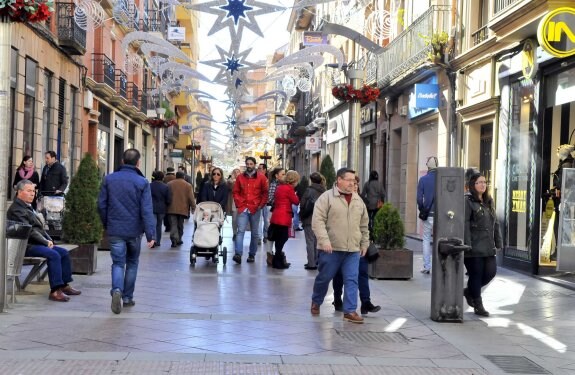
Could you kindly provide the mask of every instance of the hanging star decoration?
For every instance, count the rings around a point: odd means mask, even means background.
[[[251,48],[240,52],[235,48],[233,46],[227,51],[216,45],[217,51],[220,57],[218,59],[206,61],[201,61],[202,64],[210,66],[219,70],[219,71],[213,80],[214,83],[225,85],[235,85],[235,77],[244,70],[257,69],[261,67],[257,64],[246,61],[247,57],[251,51]]]
[[[202,3],[184,4],[186,8],[196,11],[218,15],[207,35],[209,36],[228,27],[232,41],[240,41],[244,28],[247,28],[262,38],[263,34],[256,20],[256,16],[279,11],[284,11],[288,8],[282,6],[270,4],[254,0],[215,0]]]

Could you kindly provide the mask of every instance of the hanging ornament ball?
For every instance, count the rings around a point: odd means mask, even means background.
[[[295,80],[291,75],[287,75],[283,78],[282,82],[282,86],[286,92],[289,90],[294,89],[295,87]]]
[[[293,87],[289,89],[285,89],[286,94],[288,97],[292,97],[297,93],[297,89],[294,87]]]
[[[305,92],[309,92],[311,89],[311,81],[307,78],[301,78],[299,81],[297,86],[300,91]]]

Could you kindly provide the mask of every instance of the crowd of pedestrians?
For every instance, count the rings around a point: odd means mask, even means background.
[[[110,244],[112,286],[110,290],[112,311],[118,315],[123,308],[135,305],[134,294],[142,236],[145,235],[148,248],[161,246],[162,225],[169,231],[172,249],[183,245],[184,222],[195,212],[197,202],[217,202],[232,219],[234,250],[233,261],[239,265],[242,261],[245,232],[251,232],[247,263],[254,263],[259,244],[265,244],[268,266],[282,270],[291,267],[283,247],[296,230],[304,230],[307,256],[306,270],[317,271],[311,297],[311,315],[318,315],[331,283],[333,283],[333,303],[335,311],[342,311],[344,321],[361,324],[364,318],[357,313],[357,301],[359,293],[361,315],[378,312],[381,308],[371,302],[366,252],[372,240],[375,215],[384,203],[386,194],[376,171],[371,172],[361,192],[359,188],[360,179],[353,170],[344,167],[337,171],[334,186],[326,186],[326,178],[316,171],[309,176],[310,185],[300,183],[302,178],[298,172],[278,167],[268,172],[266,163],[257,165],[254,157],[246,157],[244,171],[237,167],[225,180],[222,168],[212,167],[194,194],[192,180],[183,166],[153,173],[151,184],[139,169],[141,155],[137,149],[127,149],[123,155],[123,163],[116,171],[103,179],[98,200],[98,210]],[[16,195],[7,215],[7,219],[31,224],[32,228],[25,256],[38,256],[47,258],[50,287],[49,300],[64,302],[82,293],[71,286],[72,268],[68,252],[57,246],[45,230],[41,217],[36,210],[36,201],[39,196],[65,193],[68,181],[66,168],[58,162],[53,151],[45,153],[45,164],[40,177],[30,156],[25,156],[17,170],[13,182]],[[481,291],[496,275],[495,251],[502,247],[502,238],[485,177],[473,168],[466,172],[465,244],[472,249],[465,253],[464,261],[469,278],[463,293],[468,304],[477,315],[490,316],[482,302]],[[428,173],[420,178],[417,189],[417,203],[423,226],[423,274],[431,273],[433,222],[435,207],[435,184],[438,161],[434,156],[427,159]]]

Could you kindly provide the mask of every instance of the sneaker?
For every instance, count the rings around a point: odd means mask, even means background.
[[[335,300],[331,303],[334,305],[335,312],[336,311],[342,312],[343,310],[343,302],[340,300]]]
[[[430,270],[426,269],[422,269],[420,272],[423,274],[430,274]]]
[[[135,302],[132,298],[132,300],[128,300],[123,302],[123,307],[130,307],[135,306]]]
[[[249,255],[247,259],[247,263],[253,263],[255,262],[255,258],[254,255]]]
[[[241,264],[241,255],[237,254],[235,254],[232,259],[234,259],[232,260],[238,264]]]
[[[381,308],[378,304],[377,306],[372,304],[371,302],[367,302],[361,305],[361,310],[360,310],[362,315],[366,315],[370,312],[373,313],[377,312],[381,310]]]
[[[112,294],[112,298],[111,307],[112,312],[116,314],[120,314],[122,310],[122,294],[120,290],[114,290]]]
[[[359,324],[363,324],[364,320],[361,316],[360,316],[354,311],[355,312],[348,313],[343,315],[343,320],[346,321],[353,323]]]

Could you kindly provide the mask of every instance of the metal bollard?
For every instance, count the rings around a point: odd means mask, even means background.
[[[463,245],[464,227],[464,172],[462,168],[438,168],[437,172],[435,196],[434,237],[432,264],[431,319],[438,322],[463,322],[463,253],[468,247]]]

